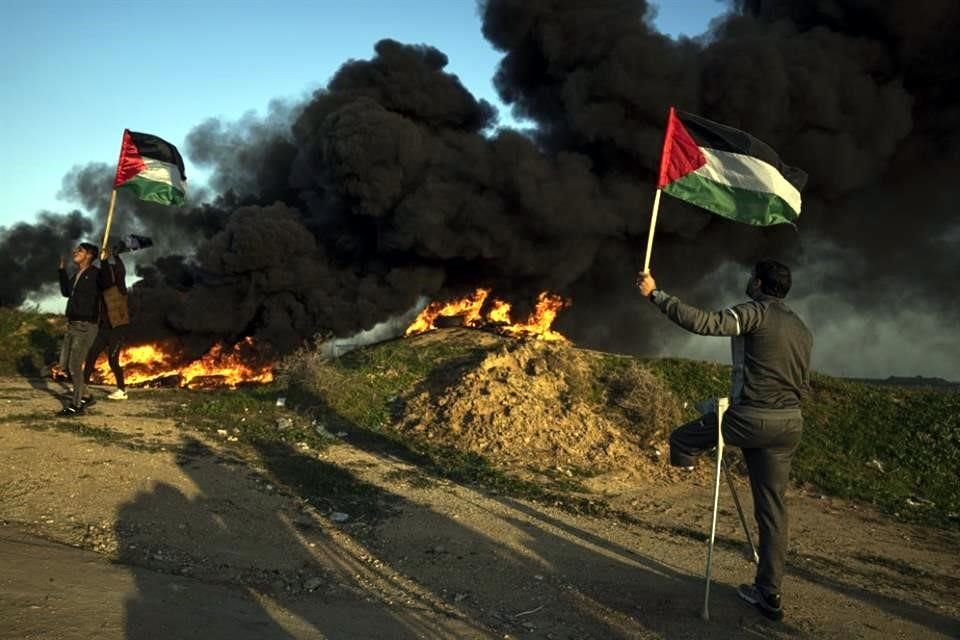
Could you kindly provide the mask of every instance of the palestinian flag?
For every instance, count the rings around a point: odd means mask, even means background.
[[[186,179],[182,157],[175,146],[154,135],[129,131],[125,129],[114,185],[114,189],[127,188],[133,191],[139,199],[168,205],[180,205],[185,201]]]
[[[800,191],[805,185],[808,175],[801,170],[785,165],[771,147],[747,133],[692,114],[678,112],[670,108],[657,187],[675,197],[735,221],[761,226],[795,222],[800,215],[801,205]]]

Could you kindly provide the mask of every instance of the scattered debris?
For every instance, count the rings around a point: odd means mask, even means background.
[[[319,436],[326,439],[334,439],[335,437],[331,432],[327,430],[325,424],[321,421],[315,418],[311,423],[314,428],[315,433]]]
[[[538,612],[545,607],[541,605],[533,609],[521,612],[514,614],[513,618],[518,618],[522,616],[529,615]]]
[[[286,403],[286,398],[281,396],[277,398],[276,402],[276,406],[279,407],[284,407]]]
[[[351,518],[348,514],[341,512],[335,511],[330,513],[329,518],[332,521],[336,523],[342,523],[346,522]]]
[[[873,459],[866,463],[866,467],[874,468],[881,473],[885,473],[884,468],[882,463],[876,459]]]

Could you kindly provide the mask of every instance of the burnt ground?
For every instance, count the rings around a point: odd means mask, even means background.
[[[622,472],[590,480],[593,490],[622,517],[591,517],[438,479],[403,459],[346,438],[322,451],[293,447],[282,452],[227,442],[163,415],[152,390],[132,390],[129,402],[101,401],[77,421],[52,418],[63,389],[54,382],[9,378],[0,380],[0,635],[6,638],[711,638],[954,638],[960,636],[960,548],[954,533],[904,524],[865,505],[826,497],[797,486],[790,493],[793,533],[783,623],[771,623],[737,601],[735,586],[753,576],[730,495],[723,493],[709,623],[699,618],[712,494],[711,474],[703,468],[695,474]],[[303,489],[303,478],[347,488],[360,499],[343,515]],[[750,509],[749,491],[741,478],[738,493]]]

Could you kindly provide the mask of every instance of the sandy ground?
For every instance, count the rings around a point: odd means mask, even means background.
[[[730,494],[723,492],[709,621],[700,620],[712,487],[710,474],[622,474],[593,480],[594,489],[631,521],[572,515],[558,508],[510,498],[426,476],[412,464],[346,439],[321,453],[306,450],[293,453],[300,470],[353,483],[389,515],[378,522],[349,512],[345,523],[331,520],[331,511],[349,510],[342,504],[307,499],[257,452],[215,441],[158,414],[149,390],[132,390],[129,402],[101,401],[78,421],[84,429],[48,417],[60,407],[61,386],[37,380],[0,379],[0,638],[726,638],[960,638],[960,546],[955,535],[899,523],[866,507],[794,488],[789,498],[794,533],[785,592],[785,621],[769,622],[737,600],[735,586],[753,577]],[[738,492],[750,510],[749,491],[741,478]]]

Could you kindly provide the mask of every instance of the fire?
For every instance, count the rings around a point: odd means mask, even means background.
[[[198,388],[216,386],[225,386],[233,388],[242,383],[265,383],[273,380],[273,363],[264,363],[262,355],[252,338],[248,337],[230,347],[218,343],[199,359],[185,362],[174,343],[157,343],[127,347],[122,350],[119,358],[127,385],[138,386],[165,383],[181,387]],[[97,361],[91,381],[97,383],[114,380],[105,356],[101,356]]]
[[[525,322],[515,323],[510,320],[511,304],[496,298],[487,303],[490,293],[489,289],[477,288],[472,295],[450,302],[433,302],[428,305],[405,331],[406,336],[419,334],[436,328],[435,323],[438,317],[461,317],[465,326],[478,327],[488,325],[495,325],[498,332],[516,337],[532,337],[540,340],[555,341],[567,341],[564,336],[550,327],[561,309],[570,306],[571,301],[558,295],[546,292],[540,292],[534,309]]]
[[[432,302],[424,309],[406,330],[404,335],[413,335],[425,332],[435,328],[434,323],[437,317],[463,317],[465,325],[472,325],[481,320],[481,310],[490,290],[477,288],[473,294],[459,300],[447,303]]]
[[[530,335],[535,336],[539,339],[551,341],[565,341],[566,337],[550,328],[560,310],[570,305],[570,301],[557,295],[545,292],[541,292],[538,296],[537,302],[526,323],[522,324],[509,324],[500,330],[515,337]],[[508,314],[510,305],[506,305]]]

